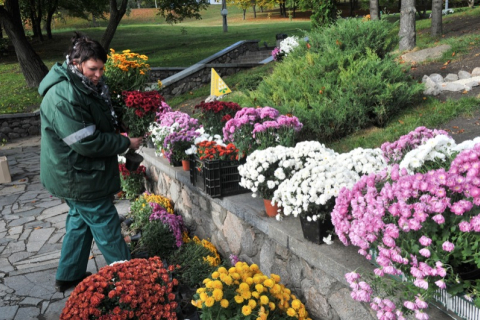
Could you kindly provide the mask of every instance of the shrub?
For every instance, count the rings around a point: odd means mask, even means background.
[[[142,236],[137,246],[134,251],[142,251],[144,250],[148,252],[149,256],[158,256],[163,259],[167,259],[179,248],[175,245],[176,241],[174,234],[170,229],[169,225],[164,223],[160,220],[154,220],[149,223],[143,228],[142,232]]]
[[[304,125],[301,139],[317,139],[324,142],[335,140],[355,131],[370,125],[384,126],[391,117],[417,98],[424,86],[411,82],[409,77],[388,53],[393,47],[396,38],[390,35],[387,22],[381,21],[362,22],[358,19],[343,19],[331,27],[309,33],[309,46],[301,44],[287,56],[281,64],[275,68],[271,76],[265,78],[256,91],[249,93],[252,104],[276,106],[281,113],[294,113]]]
[[[124,163],[119,163],[119,166],[121,186],[123,192],[123,196],[127,199],[132,199],[134,198],[144,191],[145,187],[145,174],[146,168],[141,164],[136,171],[130,171],[126,168]]]

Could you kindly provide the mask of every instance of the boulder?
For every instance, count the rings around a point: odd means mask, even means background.
[[[471,72],[472,77],[479,76],[480,76],[480,67],[477,67],[473,69],[472,74]]]
[[[439,74],[438,73],[434,73],[429,76],[431,80],[432,80],[436,83],[440,83],[444,82],[444,81],[443,77]]]
[[[451,82],[459,80],[458,76],[457,74],[453,74],[451,73],[446,76],[444,80],[446,81],[444,82]]]
[[[462,70],[461,69],[458,73],[458,77],[460,80],[463,79],[467,79],[472,77],[470,73],[466,71]]]

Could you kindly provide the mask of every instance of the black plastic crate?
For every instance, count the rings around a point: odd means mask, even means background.
[[[244,188],[239,185],[241,178],[238,172],[238,166],[244,163],[245,161],[210,160],[201,160],[197,157],[192,157],[190,160],[190,180],[193,185],[207,193],[207,194],[213,198],[228,196],[250,192],[250,190]]]

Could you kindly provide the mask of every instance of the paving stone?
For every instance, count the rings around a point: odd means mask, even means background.
[[[22,302],[21,300],[20,305],[28,305],[37,306],[42,300],[43,299],[37,299],[39,298],[26,297]]]
[[[26,187],[25,185],[15,185],[13,186],[7,186],[0,190],[0,196],[10,195],[15,194],[23,193]]]
[[[35,217],[40,215],[43,210],[45,210],[44,208],[40,208],[26,207],[27,210],[22,210],[25,208],[21,208],[23,209],[19,211],[14,211],[14,214],[23,217],[28,217],[33,216]]]
[[[19,242],[11,241],[13,242],[9,242],[5,249],[3,253],[3,255],[10,254],[17,252],[21,252],[25,251],[25,247],[26,247],[24,242]]]
[[[14,292],[14,290],[8,287],[3,284],[0,283],[0,292],[4,292],[6,294],[10,294]]]
[[[28,240],[27,249],[27,251],[31,252],[40,250],[40,249],[46,241],[50,238],[51,234],[55,231],[53,228],[48,228],[44,229],[41,229],[33,230]]]
[[[43,316],[45,320],[58,320],[60,314],[65,306],[66,302],[69,298],[67,297],[63,299],[55,302],[50,303],[47,308],[45,313],[43,313]]]
[[[0,221],[0,233],[1,233],[7,230],[6,227],[6,222],[4,221]]]
[[[0,197],[0,206],[12,205],[18,198],[21,195],[17,194],[7,194],[7,196],[4,196]]]
[[[53,244],[47,243],[43,245],[43,246],[38,252],[38,254],[47,254],[49,253],[58,251],[59,253],[61,250],[62,244],[60,243],[55,243]]]
[[[44,219],[63,214],[67,213],[69,210],[69,208],[67,204],[65,203],[58,205],[57,206],[45,209],[42,213],[38,218],[43,220]]]
[[[15,226],[17,227],[13,227],[8,230],[8,234],[11,235],[18,234],[22,232],[23,230],[23,226]]]
[[[38,317],[40,313],[40,309],[35,307],[20,307],[14,319],[15,320],[28,320],[32,319],[33,320],[38,319]]]
[[[3,244],[7,245],[9,242],[16,241],[18,239],[18,235],[15,235],[11,236],[0,238],[0,245]]]
[[[38,191],[27,191],[20,196],[17,201],[22,201],[35,199],[38,194]]]
[[[49,261],[54,260],[58,260],[60,256],[60,251],[54,251],[52,252],[48,252],[43,254],[39,254],[31,256],[32,257],[28,259],[17,265],[19,265],[27,263],[35,263]]]
[[[26,240],[30,234],[33,230],[34,229],[29,228],[27,229],[25,229],[23,233],[21,235],[18,240]]]
[[[23,225],[28,222],[35,220],[35,217],[31,216],[29,217],[18,218],[8,223],[9,228],[10,227]]]
[[[42,184],[40,183],[32,183],[28,185],[26,190],[28,191],[26,192],[37,191],[43,191],[45,190]]]
[[[52,224],[49,222],[38,221],[34,220],[36,221],[32,221],[24,225],[26,229],[27,228],[31,229],[44,228],[48,228],[52,227]]]
[[[53,224],[56,224],[60,222],[63,223],[65,223],[67,215],[68,214],[61,214],[56,216],[44,219],[43,220],[47,221]]]
[[[0,307],[0,320],[9,320],[14,319],[16,313],[19,308],[18,306],[7,306],[3,307]]]
[[[33,253],[22,251],[24,252],[18,252],[11,254],[8,258],[8,259],[10,263],[15,265],[17,262],[25,259],[33,255]]]
[[[9,276],[14,276],[25,275],[41,271],[54,270],[50,272],[56,273],[55,272],[55,271],[58,266],[58,260],[54,262],[47,262],[43,263],[31,264],[22,265],[22,269],[17,267],[17,270],[13,270],[9,272]]]
[[[50,199],[45,200],[47,201],[36,202],[35,205],[36,207],[49,208],[56,206],[62,203],[60,202],[62,201],[58,200],[53,201]],[[37,197],[37,199],[42,199],[39,197]],[[49,197],[49,195],[45,196],[48,197]]]
[[[48,241],[49,244],[59,243],[60,241],[63,237],[65,233],[63,232],[59,232],[57,231],[52,235]]]
[[[3,272],[9,272],[14,270],[13,266],[10,263],[6,257],[1,257],[0,260],[0,270]]]

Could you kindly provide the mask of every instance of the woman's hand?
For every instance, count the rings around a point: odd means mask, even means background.
[[[143,137],[139,137],[137,138],[129,138],[130,140],[130,144],[129,148],[133,150],[138,150],[140,146],[141,146],[143,141]]]

